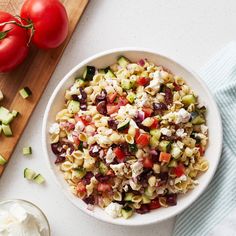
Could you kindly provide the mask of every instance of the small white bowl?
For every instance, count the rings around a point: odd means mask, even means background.
[[[222,147],[222,125],[219,111],[215,102],[209,90],[197,74],[167,57],[161,55],[149,50],[136,48],[123,48],[106,51],[95,55],[85,60],[72,69],[60,82],[55,89],[48,103],[44,116],[43,123],[42,136],[43,148],[45,152],[46,160],[57,184],[59,185],[61,189],[72,203],[77,207],[88,214],[100,220],[110,223],[121,225],[134,226],[151,224],[165,220],[178,214],[191,205],[203,192],[213,177],[219,161]],[[56,113],[63,107],[65,89],[72,85],[75,77],[81,75],[86,65],[93,65],[99,68],[103,68],[116,62],[117,58],[122,55],[135,62],[142,58],[146,58],[150,61],[163,66],[171,70],[176,75],[182,76],[186,82],[199,96],[200,102],[207,106],[207,124],[209,128],[209,144],[205,155],[209,163],[209,170],[200,176],[199,179],[200,184],[193,190],[184,195],[178,197],[178,201],[176,206],[154,210],[149,213],[142,215],[136,214],[128,220],[122,218],[114,219],[107,215],[104,210],[96,207],[94,211],[89,211],[86,204],[77,197],[72,194],[67,183],[63,178],[63,174],[54,163],[55,157],[51,150],[48,132],[50,125],[55,122]]]

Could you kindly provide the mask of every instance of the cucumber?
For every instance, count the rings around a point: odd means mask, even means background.
[[[125,207],[121,210],[122,217],[124,217],[126,219],[130,218],[133,214],[133,209],[131,207],[127,206]]]
[[[172,167],[173,168],[177,166],[178,164],[176,160],[171,160],[168,165],[168,167]]]
[[[102,175],[106,175],[108,171],[108,168],[103,162],[99,162],[99,171]]]
[[[19,93],[23,99],[25,99],[32,95],[32,94],[31,90],[27,87],[22,88],[20,91],[19,89]]]
[[[181,156],[182,152],[180,148],[176,145],[172,144],[171,148],[171,152],[170,152],[173,158],[177,159]]]
[[[45,182],[45,178],[40,174],[39,174],[37,175],[33,178],[33,181],[38,184],[41,184]]]
[[[13,114],[10,113],[9,110],[3,107],[0,107],[0,120],[3,124],[7,125],[8,124],[12,121],[14,117]]]
[[[28,155],[32,154],[32,148],[30,147],[24,147],[22,150],[23,155]]]
[[[126,120],[118,124],[117,129],[119,131],[121,131],[127,129],[129,126],[130,120]]]
[[[128,93],[128,95],[126,97],[127,100],[132,104],[134,101],[136,97],[136,95],[132,92]]]
[[[125,68],[130,62],[128,59],[123,56],[122,56],[117,60],[119,61],[117,61],[120,66]]]
[[[1,90],[0,91],[0,101],[3,100],[4,96]]]
[[[157,137],[153,136],[151,136],[150,141],[150,146],[153,148],[157,148],[159,144],[159,139]]]
[[[106,78],[116,78],[116,77],[113,72],[109,69],[108,70],[105,75]]]
[[[196,111],[194,112],[189,113],[191,114],[191,123],[195,125],[198,125],[206,123],[205,122],[205,118],[197,112]]]
[[[82,87],[85,86],[86,83],[82,78],[78,77],[76,78],[75,79],[76,83],[80,86],[78,87]]]
[[[195,132],[192,132],[190,136],[192,138],[196,140],[196,144],[200,144],[201,142],[201,138],[198,137]]]
[[[158,141],[159,140],[161,136],[161,132],[160,129],[152,129],[150,132],[151,136],[155,137]]]
[[[69,113],[75,114],[75,113],[79,112],[80,108],[80,103],[78,101],[72,100],[71,100],[68,105],[67,110],[68,108]]]
[[[0,166],[2,166],[6,164],[7,162],[7,161],[0,153]]]
[[[9,125],[2,124],[2,130],[4,134],[4,135],[8,137],[8,136],[12,136],[13,134],[11,129]]]
[[[169,152],[171,148],[171,142],[166,140],[162,140],[159,144],[159,147],[160,151],[165,152]]]
[[[148,196],[144,195],[142,195],[142,200],[143,204],[147,204],[151,202],[150,198]]]
[[[101,74],[105,74],[105,72],[106,74],[105,69],[98,69],[98,73]]]
[[[195,96],[191,94],[187,95],[186,95],[182,97],[182,102],[185,106],[189,106],[191,104],[195,104],[196,102],[197,101]]]
[[[36,172],[28,168],[25,168],[24,171],[24,178],[29,179],[27,180],[32,180],[37,176]]]
[[[19,112],[15,110],[12,110],[11,114],[12,114],[14,118],[18,116],[19,114]]]
[[[132,199],[134,195],[133,193],[129,192],[125,194],[124,201],[132,201]]]
[[[121,82],[121,87],[125,90],[130,90],[132,87],[131,83],[129,79],[122,79]]]
[[[87,172],[85,171],[87,170],[82,167],[79,167],[73,170],[75,170],[75,177],[79,178],[80,179],[81,179],[85,176]]]
[[[94,75],[95,75],[96,69],[94,66],[87,66],[85,70],[84,69],[83,78],[85,80],[92,80]]]

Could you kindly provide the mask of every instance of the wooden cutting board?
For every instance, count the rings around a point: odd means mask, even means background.
[[[0,153],[5,159],[9,160],[14,149],[28,121],[42,94],[60,59],[65,48],[68,43],[85,8],[89,0],[62,0],[62,2],[66,8],[69,19],[69,32],[66,41],[58,48],[46,51],[40,50],[32,46],[28,57],[24,63],[15,70],[7,74],[0,74],[0,88],[5,96],[4,100],[0,104],[11,110],[13,109],[21,113],[11,124],[13,135],[12,137],[4,137],[4,135],[0,135]],[[12,13],[14,15],[19,14],[23,1],[24,0],[0,0],[0,10]],[[25,86],[29,87],[32,92],[32,96],[28,99],[24,99],[19,95],[18,91]],[[0,166],[0,177],[3,172],[5,166]]]

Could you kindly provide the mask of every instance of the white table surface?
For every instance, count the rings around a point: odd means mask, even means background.
[[[91,0],[50,82],[25,131],[4,174],[0,180],[0,200],[16,198],[26,199],[33,202],[43,209],[49,219],[53,236],[64,236],[93,235],[100,236],[107,235],[118,236],[122,235],[137,236],[170,236],[173,228],[174,218],[151,226],[131,228],[110,225],[91,218],[73,206],[66,198],[55,183],[46,166],[41,144],[41,131],[43,114],[50,95],[61,78],[74,66],[89,56],[107,49],[128,46],[139,46],[153,49],[172,58],[191,66],[196,71],[216,52],[227,43],[235,39],[236,35],[236,0],[230,0],[148,0]],[[23,171],[24,167],[29,167],[41,173],[46,177],[47,183],[43,186],[27,182],[23,177]],[[28,158],[21,155],[22,146],[32,145],[33,155]]]

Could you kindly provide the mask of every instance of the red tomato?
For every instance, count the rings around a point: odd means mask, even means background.
[[[137,79],[137,83],[142,86],[144,86],[148,84],[150,80],[149,78],[144,77],[140,77]]]
[[[112,189],[110,185],[107,183],[98,183],[97,189],[99,192],[103,192],[110,191]]]
[[[153,113],[153,109],[152,108],[144,107],[143,106],[142,110],[145,114],[145,118],[150,117],[152,114]]]
[[[90,125],[92,120],[91,116],[82,116],[80,117],[85,126],[89,125],[89,123]]]
[[[179,164],[178,166],[174,168],[174,174],[178,177],[182,176],[185,172],[185,166],[184,168],[183,164]]]
[[[140,131],[137,127],[135,135],[135,140],[139,137],[140,133]]]
[[[149,144],[150,136],[149,134],[141,134],[137,137],[136,142],[136,143],[142,147],[147,146]]]
[[[163,152],[161,152],[159,157],[159,161],[161,162],[165,162],[168,163],[169,162],[171,158],[171,154]]]
[[[110,115],[114,113],[118,112],[118,111],[120,107],[119,105],[114,105],[108,104],[106,108],[107,108],[107,114]]]
[[[161,206],[159,202],[159,199],[157,198],[152,200],[151,199],[151,203],[149,203],[149,209],[152,210],[160,208]]]
[[[85,193],[86,192],[86,188],[84,184],[82,183],[84,182],[80,182],[77,184],[77,188],[76,188],[78,193]]]
[[[108,102],[113,103],[117,96],[117,92],[113,93],[108,95]]]
[[[9,71],[13,69],[20,64],[21,64],[26,57],[28,53],[29,49],[27,45],[29,40],[29,37],[26,30],[14,24],[3,24],[0,28],[0,72],[5,72]],[[2,11],[0,11],[0,24],[5,22],[14,21],[20,24],[20,22],[10,14]]]
[[[23,21],[24,24],[27,25],[31,22],[33,23],[33,27],[34,29],[32,41],[37,47],[46,49],[58,47],[65,40],[68,33],[68,19],[66,11],[63,5],[60,1],[56,0],[26,0],[23,5],[21,9],[21,17],[30,21]]]
[[[202,157],[205,153],[205,150],[200,144],[199,149],[200,154]]]
[[[157,129],[159,126],[159,120],[156,118],[154,118],[154,122],[153,123],[150,127],[152,129]]]
[[[128,100],[124,97],[119,97],[118,99],[118,103],[120,106],[124,106],[128,104],[129,103]]]
[[[125,158],[125,154],[124,153],[121,149],[122,148],[117,147],[113,150],[116,156],[117,161],[120,162],[124,162]]]
[[[145,168],[149,168],[150,170],[153,166],[153,161],[150,159],[152,158],[146,157],[144,158],[143,159],[143,167]]]
[[[181,90],[181,86],[176,84],[174,81],[173,86],[174,84],[174,88],[176,91],[180,91]]]

